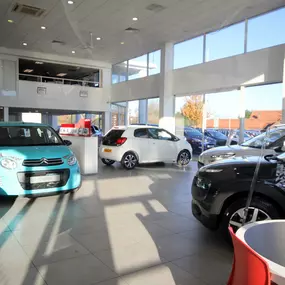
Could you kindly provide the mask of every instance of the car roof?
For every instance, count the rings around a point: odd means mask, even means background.
[[[16,127],[23,126],[32,126],[36,127],[39,126],[50,127],[49,125],[40,123],[26,122],[17,121],[13,122],[12,121],[8,122],[0,122],[0,127],[7,127],[18,126]]]

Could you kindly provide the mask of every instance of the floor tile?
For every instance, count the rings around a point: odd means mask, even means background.
[[[50,241],[46,243],[41,243],[36,246],[34,245],[24,246],[23,248],[24,250],[32,260],[36,267],[37,266],[48,264],[62,260],[77,257],[82,255],[89,254],[88,250],[86,249],[76,241],[72,237],[67,235],[62,235],[58,239],[54,241]]]
[[[196,277],[204,281],[208,284],[215,285],[226,284],[231,270],[231,265],[228,260],[213,251],[207,251],[202,253],[193,255],[176,260],[171,262],[173,263]],[[204,271],[207,270],[207,272]]]
[[[206,285],[205,283],[176,266],[170,263],[164,263],[166,264],[159,265],[139,271],[121,278],[130,285],[156,285],[160,284],[167,285]]]
[[[98,285],[130,285],[128,284],[124,281],[123,280],[122,278],[115,278],[113,279],[112,279],[105,281],[97,283],[95,284]]]
[[[95,284],[99,282],[111,279],[117,277],[115,273],[95,257],[92,255],[86,255],[79,257],[60,261],[46,265],[40,266],[39,270],[48,285],[57,285],[61,284],[76,285],[80,284],[84,285],[88,285]]]

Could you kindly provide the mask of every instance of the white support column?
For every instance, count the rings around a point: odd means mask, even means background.
[[[4,107],[4,122],[8,122],[9,120],[9,107]]]
[[[102,117],[103,121],[103,133],[106,134],[111,128],[111,112],[107,111],[109,112],[104,112]]]
[[[283,80],[282,95],[282,124],[285,124],[285,53],[284,51],[283,64]]]
[[[174,54],[173,49],[173,43],[166,43],[161,51],[161,62],[160,85],[160,115],[159,126],[164,128],[171,132],[175,133],[175,126],[174,105],[173,82],[172,83],[173,63],[173,58]]]
[[[245,86],[241,86],[240,89],[240,115],[239,113],[240,121],[239,139],[239,144],[243,143],[244,142],[244,138],[245,120]]]
[[[148,119],[147,114],[147,99],[142,99],[144,100],[139,100],[139,123],[142,124],[146,124]]]

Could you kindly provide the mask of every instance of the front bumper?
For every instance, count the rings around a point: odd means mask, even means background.
[[[197,201],[193,199],[192,202],[192,213],[197,220],[201,222],[204,226],[212,230],[216,230],[218,227],[218,215],[215,215],[211,214],[202,207],[201,206],[198,201]]]
[[[10,196],[27,195],[42,195],[68,191],[81,187],[81,178],[80,169],[78,163],[73,166],[68,166],[64,165],[61,167],[56,166],[52,167],[28,167],[20,169],[10,170],[5,170],[1,169],[0,176],[0,195]],[[43,176],[51,174],[56,174],[61,175],[60,183],[48,183],[39,181],[39,183],[31,184],[29,179],[38,175],[43,177]],[[66,174],[60,174],[64,172]]]

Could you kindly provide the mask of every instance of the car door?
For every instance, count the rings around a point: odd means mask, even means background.
[[[167,131],[163,129],[157,128],[149,128],[150,141],[150,145],[151,151],[156,161],[171,162],[176,159],[177,155],[177,148],[176,143],[174,140],[174,136]]]
[[[150,146],[150,142],[148,130],[147,128],[139,128],[134,130],[134,134],[133,143],[132,141],[134,151],[135,151],[138,153],[139,157],[139,162],[143,163],[152,162],[152,155],[150,151],[149,150]]]

